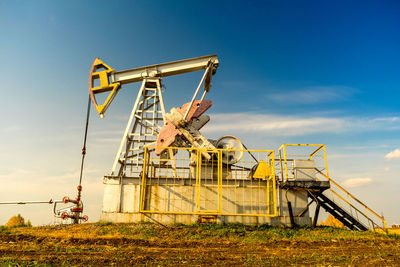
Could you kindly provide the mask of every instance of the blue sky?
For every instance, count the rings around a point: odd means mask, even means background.
[[[249,148],[276,149],[283,143],[326,143],[328,151],[328,160],[332,176],[337,180],[349,186],[349,190],[379,212],[383,212],[389,223],[400,223],[400,215],[394,204],[400,202],[400,155],[392,152],[400,148],[400,75],[400,4],[396,1],[119,1],[0,1],[0,67],[2,106],[0,135],[2,142],[0,173],[2,200],[45,200],[74,194],[78,176],[88,90],[87,83],[90,66],[95,57],[99,57],[112,67],[118,70],[211,54],[218,54],[220,65],[208,97],[215,102],[210,110],[211,120],[202,132],[211,138],[228,134],[237,135]],[[139,84],[123,87],[102,121],[92,110],[84,188],[86,211],[94,222],[100,216],[102,195],[102,176],[109,172]],[[164,79],[167,90],[165,97],[167,109],[189,101],[201,74],[195,73]],[[1,208],[0,225],[18,211],[37,224],[52,223],[51,207],[6,207]]]

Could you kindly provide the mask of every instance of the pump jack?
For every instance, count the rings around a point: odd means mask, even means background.
[[[202,114],[212,106],[212,101],[204,99],[211,86],[211,80],[219,65],[218,57],[215,55],[201,57],[148,66],[122,71],[116,71],[110,67],[98,58],[94,60],[89,77],[89,90],[92,101],[97,111],[102,118],[118,92],[124,84],[138,82],[142,83],[113,165],[111,173],[108,178],[120,179],[125,176],[127,167],[137,167],[134,171],[138,176],[140,172],[139,168],[142,164],[143,149],[145,145],[153,144],[158,146],[167,147],[172,145],[183,146],[191,145],[195,147],[215,149],[214,145],[198,131],[211,119],[206,115]],[[173,108],[168,115],[165,111],[161,89],[163,77],[204,70],[204,73],[191,101],[180,108]],[[96,99],[97,94],[110,92],[104,103],[99,104]],[[168,156],[165,148],[156,150],[157,155]],[[204,83],[204,91],[200,99],[196,100]],[[94,84],[98,79],[101,84],[95,88]],[[160,120],[164,123],[163,127],[159,124]],[[208,159],[210,156],[205,155]],[[118,164],[120,165],[117,171]]]

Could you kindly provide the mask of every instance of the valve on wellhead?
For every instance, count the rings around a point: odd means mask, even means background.
[[[81,222],[85,222],[89,219],[87,215],[81,215],[83,211],[83,204],[81,200],[80,199],[80,193],[82,189],[82,185],[78,185],[78,195],[75,199],[71,199],[71,198],[67,196],[63,197],[62,202],[63,204],[67,204],[70,203],[75,204],[72,206],[67,208],[56,210],[56,203],[54,203],[54,212],[55,216],[60,218],[64,220],[71,219],[75,225]]]
[[[83,222],[86,222],[88,220],[88,216],[87,215],[81,216],[77,216],[74,214],[70,214],[67,212],[62,212],[60,216],[60,218],[64,220],[68,219],[79,220]]]

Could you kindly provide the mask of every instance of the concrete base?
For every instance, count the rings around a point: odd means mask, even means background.
[[[104,182],[105,185],[104,190],[103,207],[100,220],[118,223],[128,223],[146,221],[151,221],[163,224],[172,224],[177,223],[192,224],[198,221],[199,215],[168,214],[152,213],[139,213],[139,206],[141,190],[138,178],[124,178],[121,186],[118,179],[105,177]],[[293,190],[283,187],[278,184],[276,189],[278,214],[274,217],[261,216],[235,215],[229,215],[217,216],[217,222],[223,223],[268,224],[278,226],[290,226],[290,220],[287,202],[291,201],[295,223],[299,225],[311,225],[307,204],[308,204],[308,196],[306,191],[302,190]],[[159,185],[148,184],[146,196],[145,207],[149,207],[154,211],[173,211],[177,210],[174,200],[177,196],[182,197],[184,205],[180,205],[180,211],[195,212],[195,204],[193,200],[195,195],[195,180],[191,181],[186,179],[172,186],[168,186],[167,179],[165,182],[159,181]],[[240,183],[233,181],[232,184],[226,183],[221,191],[222,197],[222,211],[229,214],[240,213],[254,213],[253,210],[266,213],[265,200],[262,207],[252,206],[253,207],[250,211],[243,199],[267,199],[267,194],[266,185],[254,190],[248,181],[240,181]],[[216,208],[216,189],[210,186],[204,186],[203,190],[207,191],[210,204],[206,204],[208,208]],[[270,186],[270,199],[272,199],[271,188]],[[206,202],[200,202],[202,207]],[[301,217],[296,216],[303,212]],[[200,191],[203,199],[203,191]]]
[[[154,222],[166,225],[170,225],[175,223],[192,224],[197,223],[200,215],[182,215],[160,214],[153,214],[131,213],[102,212],[100,220],[104,222],[123,223],[148,222]],[[230,223],[259,224],[268,224],[272,226],[290,226],[290,216],[265,217],[243,216],[217,216],[217,223]],[[311,218],[307,216],[308,217],[295,217],[295,223],[300,226],[311,225]]]

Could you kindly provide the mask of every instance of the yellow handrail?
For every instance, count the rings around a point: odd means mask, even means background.
[[[359,200],[345,189],[342,187],[329,177],[320,171],[319,169],[315,168],[318,172],[331,182],[337,186],[339,188],[365,208],[376,216],[384,223],[384,227],[387,228],[386,221],[385,219],[380,216],[375,212]],[[345,202],[352,206],[351,204],[341,197]],[[335,194],[336,192],[332,190]],[[363,213],[359,211],[362,215]],[[365,215],[367,218],[369,217]]]
[[[350,206],[357,212],[364,216],[367,219],[373,224],[378,226],[369,216],[365,214],[356,207],[349,202],[351,201],[348,201],[342,197],[342,196],[332,189],[330,188],[329,190],[334,194],[337,196]],[[318,177],[317,179],[319,180]],[[330,181],[332,181],[331,179]]]
[[[312,152],[306,153],[306,155],[295,155],[298,156],[302,156],[309,159],[309,160],[313,160],[313,157],[322,150],[323,155],[321,159],[324,159],[325,166],[324,167],[324,173],[316,167],[314,169],[334,185],[344,192],[347,196],[351,198],[357,203],[366,209],[365,213],[362,212],[350,202],[351,199],[347,200],[331,188],[330,187],[330,191],[350,206],[350,212],[352,207],[356,213],[361,215],[372,224],[373,228],[375,226],[381,227],[375,223],[367,213],[369,212],[381,220],[385,229],[387,228],[386,220],[375,212],[341,186],[329,177],[328,167],[326,153],[326,149],[324,144],[283,144],[279,149],[279,158],[281,170],[282,181],[288,180],[288,166],[287,161],[288,161],[286,153],[287,153],[286,147],[290,146],[301,147],[318,147]],[[338,203],[341,203],[340,199]]]
[[[199,215],[210,214],[226,216],[278,217],[275,165],[275,155],[273,150],[224,149],[207,149],[180,147],[168,147],[177,151],[168,157],[155,156],[154,146],[145,146],[141,190],[141,195],[139,211],[142,213]],[[251,154],[245,154],[236,164],[224,165],[223,154],[228,152],[244,152],[257,153],[256,157],[250,157]],[[149,191],[147,184],[157,189],[166,186],[176,186],[179,193],[172,197],[168,194],[164,196],[162,190]],[[268,172],[266,168],[264,178],[253,178],[254,167],[258,167],[261,160],[269,166]],[[236,193],[239,189],[244,201],[236,199],[238,194],[232,194],[232,200],[236,205],[228,207],[229,198],[226,197],[233,187]],[[159,206],[152,204],[151,196],[159,200],[168,199],[168,205]],[[204,152],[216,155],[207,161],[202,156]],[[173,175],[173,171],[180,169],[188,170]],[[210,195],[206,194],[211,186],[214,193]],[[245,200],[246,192],[249,193],[250,201]],[[246,209],[237,209],[236,206],[245,207]],[[183,202],[188,202],[187,206],[182,206]],[[187,183],[180,183],[185,180],[191,181]],[[157,164],[163,164],[155,167],[153,161]],[[167,179],[160,183],[160,178]],[[206,207],[206,203],[215,203],[210,205]],[[175,182],[176,177],[180,182]]]

